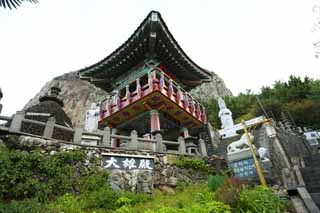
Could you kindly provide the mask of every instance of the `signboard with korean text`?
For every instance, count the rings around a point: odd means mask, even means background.
[[[253,158],[249,158],[245,159],[242,159],[238,161],[230,162],[229,161],[228,167],[232,169],[236,177],[240,178],[241,179],[256,177],[257,175],[257,174]]]
[[[104,169],[108,169],[113,170],[111,169],[130,170],[154,170],[154,157],[141,155],[133,155],[119,154],[107,153],[103,153],[102,156],[102,166]]]

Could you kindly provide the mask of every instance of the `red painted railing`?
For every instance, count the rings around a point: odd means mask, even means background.
[[[133,82],[128,85],[122,90],[108,97],[102,102],[100,112],[100,118],[101,120],[112,115],[130,104],[135,102],[153,92],[157,90],[174,102],[187,112],[200,121],[204,123],[206,122],[205,108],[188,93],[184,90],[174,81],[168,76],[158,68],[157,68],[150,72],[147,76],[147,82],[143,85],[140,84],[142,77]],[[135,90],[131,93],[129,88],[133,85],[131,84],[135,84]],[[124,93],[125,94],[121,97],[120,93]]]

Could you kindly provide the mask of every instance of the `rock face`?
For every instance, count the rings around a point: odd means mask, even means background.
[[[190,94],[197,99],[202,102],[208,101],[209,99],[226,96],[232,96],[232,95],[231,91],[227,88],[223,80],[216,74],[212,72],[212,78],[211,82],[205,83],[204,83],[200,86],[192,90],[191,90]]]
[[[49,91],[52,86],[58,86],[61,90],[60,94],[64,102],[64,106],[63,108],[72,121],[73,126],[84,127],[86,111],[90,108],[91,103],[99,103],[104,100],[107,94],[106,92],[96,87],[92,84],[86,81],[80,79],[77,72],[71,72],[55,78],[51,81],[46,83],[39,93],[28,102],[24,108],[25,110],[31,106],[39,103],[39,97],[43,96]],[[214,98],[218,96],[228,96],[233,94],[230,91],[225,85],[222,79],[213,73],[212,81],[208,83],[205,83],[199,87],[191,91],[191,93],[194,97],[199,99],[201,101],[205,101],[211,98]]]
[[[24,108],[25,110],[31,106],[39,103],[39,97],[42,96],[48,92],[52,86],[58,86],[61,90],[60,94],[64,103],[64,107],[63,108],[72,121],[73,126],[84,127],[86,111],[90,108],[92,102],[98,103],[102,101],[106,96],[106,92],[96,87],[92,84],[86,81],[80,79],[77,72],[71,72],[55,78],[51,81],[46,83],[45,85],[37,95],[28,102]]]

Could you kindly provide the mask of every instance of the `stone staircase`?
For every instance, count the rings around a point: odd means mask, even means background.
[[[305,157],[304,158],[305,168],[301,168],[301,172],[307,189],[317,206],[320,207],[320,154],[315,154]]]

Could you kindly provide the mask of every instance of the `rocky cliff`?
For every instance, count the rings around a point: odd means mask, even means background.
[[[24,108],[25,109],[33,105],[38,103],[39,98],[48,92],[52,86],[56,86],[60,87],[61,91],[60,95],[61,95],[64,102],[64,111],[68,114],[72,121],[74,126],[84,127],[86,110],[90,107],[91,103],[95,102],[98,103],[102,101],[106,97],[107,93],[104,91],[96,87],[92,84],[86,81],[81,80],[76,72],[71,72],[55,78],[49,82],[46,83],[39,93],[28,102]],[[224,96],[233,95],[230,91],[225,85],[222,79],[215,74],[213,74],[212,81],[204,84],[197,88],[191,91],[192,95],[202,101],[205,101],[211,98],[219,96]]]
[[[204,83],[200,86],[194,89],[190,92],[192,96],[198,99],[199,101],[204,102],[210,100],[208,99],[217,98],[219,95],[220,97],[227,96],[232,96],[232,95],[231,91],[227,88],[224,82],[218,75],[213,72],[212,73],[212,78],[211,82],[205,83]]]

